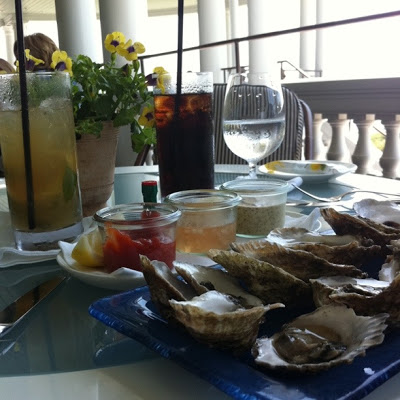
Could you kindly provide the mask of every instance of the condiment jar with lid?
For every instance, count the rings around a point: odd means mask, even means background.
[[[271,230],[284,226],[286,209],[287,193],[290,189],[290,184],[283,180],[273,179],[245,179],[238,179],[224,183],[220,188],[221,191],[233,191],[240,195],[241,201],[237,208],[237,235],[250,238],[267,236]]]
[[[240,201],[240,196],[234,192],[228,191],[222,191],[211,189],[200,189],[198,190],[190,190],[173,193],[165,197],[165,202],[172,204],[179,208],[182,214],[177,224],[176,235],[176,245],[177,251],[189,253],[194,253],[203,254],[212,249],[220,249],[224,250],[229,249],[230,243],[235,241],[236,235],[236,208]]]

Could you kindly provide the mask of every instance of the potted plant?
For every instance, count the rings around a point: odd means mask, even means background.
[[[137,56],[145,51],[144,46],[138,42],[126,41],[124,35],[120,32],[114,32],[106,36],[104,43],[106,50],[112,54],[109,62],[101,63],[94,62],[87,55],[78,55],[73,62],[64,51],[56,51],[53,55],[52,68],[59,70],[68,70],[72,76],[72,94],[77,142],[78,162],[83,206],[85,215],[92,215],[95,211],[103,206],[112,193],[118,133],[118,128],[129,124],[131,132],[132,147],[135,152],[139,153],[145,145],[155,144],[155,136],[152,92],[148,90],[146,78],[139,70],[140,64]],[[127,61],[122,67],[118,67],[116,63],[118,55]]]

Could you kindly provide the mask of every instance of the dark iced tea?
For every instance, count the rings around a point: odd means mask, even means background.
[[[214,144],[212,110],[212,93],[202,93],[198,94],[180,94],[179,99],[179,112],[175,113],[176,95],[155,95],[155,113],[157,137],[157,151],[159,167],[161,193],[162,197],[174,192],[193,189],[209,189],[214,188]]]

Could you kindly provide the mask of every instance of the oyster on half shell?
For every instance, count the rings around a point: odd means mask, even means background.
[[[352,293],[368,297],[374,296],[380,293],[389,286],[389,283],[374,279],[360,279],[343,276],[334,276],[332,277],[323,277],[310,280],[313,293],[313,297],[316,308],[317,307],[333,303],[333,300],[329,297],[333,294],[344,293]]]
[[[395,240],[390,242],[390,245],[386,246],[393,252],[387,256],[385,262],[382,266],[379,272],[379,279],[383,281],[392,282],[395,278],[395,277],[399,275],[400,271],[400,240]]]
[[[259,260],[267,262],[286,271],[296,277],[308,283],[309,279],[311,279],[323,276],[343,275],[355,277],[363,277],[367,275],[353,265],[339,264],[333,263],[325,259],[315,255],[307,251],[294,249],[290,247],[286,247],[263,240],[255,240],[244,243],[231,243],[232,249],[249,257],[253,257]]]
[[[243,308],[237,300],[228,295],[213,290],[207,292],[188,301],[184,301],[170,300],[170,305],[174,311],[175,317],[187,330],[195,339],[212,347],[217,347],[223,349],[230,349],[237,353],[251,348],[255,341],[258,334],[259,326],[263,319],[266,312],[272,309],[283,307],[285,305],[278,303],[271,304],[264,306],[259,306],[248,309]]]
[[[341,364],[352,363],[355,357],[365,355],[365,351],[370,347],[381,344],[384,339],[385,322],[388,316],[384,313],[369,317],[357,316],[353,310],[342,305],[329,305],[319,308],[311,313],[302,315],[291,322],[283,326],[282,330],[269,338],[265,337],[257,339],[252,349],[253,355],[257,364],[265,368],[289,372],[314,373],[328,369]]]
[[[174,261],[173,264],[179,275],[183,277],[186,282],[192,286],[198,295],[200,295],[208,291],[213,290],[229,295],[237,299],[245,308],[249,308],[257,306],[263,305],[262,301],[257,297],[244,290],[239,281],[239,280],[220,269],[198,265]]]
[[[149,287],[151,298],[160,313],[161,316],[170,321],[174,321],[173,313],[169,301],[171,299],[182,300],[189,300],[196,296],[197,294],[191,286],[180,280],[175,276],[167,265],[163,262],[148,259],[146,256],[140,255],[142,270],[144,277]]]
[[[262,300],[264,304],[279,302],[284,303],[286,307],[300,307],[312,305],[312,294],[310,285],[300,279],[280,268],[273,265],[242,254],[230,251],[211,249],[208,253],[209,257],[226,269],[229,274],[242,281],[249,292]]]
[[[349,283],[334,286],[332,279],[330,282],[323,278],[311,281],[313,292],[313,296],[321,304],[325,304],[329,301],[338,304],[342,304],[352,308],[359,315],[370,316],[382,313],[388,313],[389,317],[387,323],[393,326],[400,327],[400,275],[398,275],[391,283],[369,279],[364,283],[360,280],[356,280],[357,284]]]

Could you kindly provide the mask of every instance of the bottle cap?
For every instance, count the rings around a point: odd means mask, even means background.
[[[149,180],[142,182],[142,187],[143,201],[147,203],[148,202],[157,202],[157,192],[158,190],[157,185],[157,181]]]

